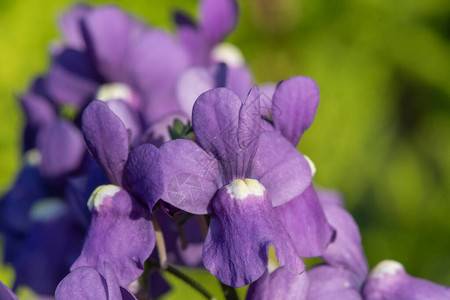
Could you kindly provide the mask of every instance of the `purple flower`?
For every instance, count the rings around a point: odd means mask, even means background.
[[[295,146],[297,145],[304,131],[310,127],[315,115],[319,102],[319,90],[315,81],[310,78],[302,76],[298,76],[280,82],[275,88],[271,86],[266,86],[261,92],[262,103],[261,104],[263,118],[271,122],[274,129],[281,134]],[[334,230],[328,222],[313,186],[311,184],[303,193],[287,203],[276,208],[277,215],[289,233],[298,251],[302,257],[311,257],[320,256],[325,250],[328,244],[332,241]],[[272,130],[272,128],[266,126],[266,130]]]
[[[147,125],[151,124],[167,114],[177,112],[178,108],[174,95],[174,88],[177,80],[182,71],[188,66],[188,57],[182,45],[165,32],[150,28],[113,6],[104,6],[96,8],[91,8],[85,5],[78,5],[62,17],[61,28],[65,36],[64,44],[54,49],[52,65],[45,81],[49,96],[59,105],[69,105],[81,109],[96,97],[103,100],[110,99],[121,99],[128,102],[131,107],[138,109]]]
[[[88,148],[113,184],[100,186],[94,191],[89,200],[88,205],[92,215],[92,220],[81,255],[72,266],[72,270],[82,266],[89,266],[94,268],[103,275],[105,275],[104,263],[108,263],[114,271],[121,285],[126,286],[139,277],[144,269],[144,261],[150,256],[155,244],[154,231],[151,219],[151,209],[162,193],[160,154],[157,148],[149,144],[140,145],[130,152],[130,136],[125,123],[104,103],[99,101],[94,101],[85,109],[82,119],[82,127]]]
[[[84,226],[70,208],[70,204],[66,201],[68,189],[66,183],[61,187],[52,186],[56,182],[45,180],[41,175],[37,165],[32,165],[38,163],[33,151],[27,154],[30,161],[21,172],[14,186],[4,197],[0,203],[0,220],[1,230],[4,235],[5,257],[6,262],[12,263],[16,273],[15,286],[22,285],[27,285],[40,295],[52,295],[59,281],[67,274],[72,263],[80,252],[85,232]]]
[[[231,286],[243,286],[255,280],[262,275],[267,266],[269,246],[274,246],[280,263],[293,273],[302,273],[304,266],[292,243],[291,239],[284,229],[273,208],[289,201],[303,192],[311,181],[311,171],[306,160],[289,142],[276,132],[260,132],[260,123],[259,92],[257,88],[252,89],[245,100],[241,100],[234,92],[225,88],[217,88],[202,94],[196,102],[193,111],[193,128],[198,143],[188,140],[175,140],[162,145],[161,150],[165,190],[162,199],[176,207],[195,214],[211,214],[210,225],[203,249],[203,262],[207,269],[221,281]]]
[[[335,193],[320,191],[320,199],[330,224],[337,230],[336,240],[329,245],[322,257],[325,263],[314,267],[299,276],[289,274],[284,268],[280,268],[270,274],[266,272],[259,280],[251,285],[246,300],[262,299],[258,296],[263,293],[271,295],[277,295],[278,298],[289,299],[322,300],[334,299],[341,300],[388,300],[450,299],[450,288],[438,285],[434,283],[408,275],[400,263],[393,261],[381,261],[368,276],[368,267],[361,244],[361,239],[358,228],[352,217],[342,206],[342,200]]]
[[[102,274],[93,268],[89,267],[80,267],[75,269],[62,280],[56,289],[55,296],[56,300],[83,300],[87,299],[110,300],[131,300],[136,299],[134,295],[125,288],[121,286],[113,269],[108,263],[105,263],[104,268],[105,272]]]

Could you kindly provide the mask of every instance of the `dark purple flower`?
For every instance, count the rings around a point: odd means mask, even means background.
[[[311,171],[306,160],[289,142],[276,132],[260,132],[260,123],[259,92],[257,88],[252,89],[246,99],[242,100],[231,90],[224,88],[217,88],[202,94],[196,102],[193,111],[193,128],[198,143],[188,140],[177,140],[168,142],[161,147],[162,160],[165,189],[162,199],[179,208],[194,214],[211,214],[210,226],[203,250],[203,260],[206,267],[224,283],[234,286],[243,286],[255,280],[263,274],[267,266],[269,246],[274,246],[280,263],[293,273],[301,273],[304,267],[286,231],[277,217],[273,208],[289,201],[303,192],[311,181]]]
[[[80,267],[75,269],[62,280],[56,289],[55,296],[56,300],[83,300],[87,299],[104,300],[136,300],[135,296],[128,290],[121,286],[113,269],[109,264],[105,263],[103,268],[105,273],[99,273],[96,269],[89,267]]]
[[[16,274],[15,286],[22,285],[27,285],[40,295],[52,295],[58,282],[67,274],[70,266],[80,252],[85,232],[84,226],[69,208],[69,204],[64,199],[67,191],[65,185],[55,188],[52,183],[44,179],[41,175],[38,168],[38,160],[35,152],[27,152],[28,164],[24,167],[12,189],[6,194],[0,203],[0,224],[4,239],[5,253],[4,259],[14,267]]]

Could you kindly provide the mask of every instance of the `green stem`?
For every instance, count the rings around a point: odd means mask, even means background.
[[[186,283],[196,290],[201,294],[207,299],[215,299],[210,293],[197,282],[176,268],[169,264],[168,264],[166,269],[163,270],[167,272],[168,272]],[[154,261],[150,261],[149,264],[154,267],[160,268],[160,267],[159,263]]]
[[[222,290],[226,300],[239,300],[239,297],[235,289],[235,288],[232,287],[224,284],[220,282]]]

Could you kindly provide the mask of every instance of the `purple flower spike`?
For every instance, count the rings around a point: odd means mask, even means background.
[[[105,262],[105,274],[103,275],[98,272],[93,268],[89,267],[79,267],[74,270],[61,281],[56,290],[55,295],[56,300],[119,300],[130,300],[137,299],[129,291],[119,285],[118,280],[113,270],[109,264]]]
[[[304,131],[309,128],[313,121],[319,102],[319,90],[315,81],[310,78],[302,76],[298,76],[280,82],[275,91],[273,96],[272,113],[274,127],[282,133],[293,145],[297,145]]]
[[[153,226],[151,220],[150,210],[134,200],[125,190],[113,185],[99,186],[93,193],[89,200],[88,205],[93,215],[90,227],[80,256],[71,267],[72,270],[82,266],[91,266],[105,276],[104,262],[108,262],[114,270],[121,285],[126,286],[136,279],[142,274],[144,267],[144,261],[150,256],[155,244]]]
[[[293,275],[286,271],[285,268],[281,267],[276,270],[272,273],[266,271],[262,277],[252,284],[250,285],[247,293],[246,300],[270,300],[274,299],[295,300],[307,300],[307,298],[309,287],[309,279],[306,272],[299,275]]]
[[[39,133],[37,139],[37,146],[42,158],[40,169],[42,173],[45,177],[54,179],[71,173],[77,170],[80,165],[85,153],[85,148],[82,136],[80,132],[73,124],[61,120],[52,123],[42,129]]]
[[[407,274],[405,270],[401,264],[395,261],[386,260],[379,263],[372,271],[367,282],[366,283],[363,290],[364,299],[369,300],[382,300],[386,299],[393,300],[423,300],[427,299],[440,300],[445,300],[450,299],[450,287],[442,286],[423,279],[413,277]]]
[[[277,215],[282,222],[294,242],[298,252],[303,257],[314,257],[322,255],[332,238],[334,230],[329,224],[327,220],[317,195],[311,184],[301,195],[286,203],[276,208]]]
[[[291,274],[300,274],[304,269],[304,265],[296,251],[287,233],[273,210],[271,202],[264,188],[256,179],[236,179],[230,184],[220,189],[212,201],[212,208],[214,213],[211,217],[210,229],[206,238],[203,250],[203,258],[205,267],[222,282],[230,286],[239,287],[246,285],[256,280],[263,274],[267,267],[269,246],[273,245],[280,265],[285,267]]]
[[[93,101],[85,110],[82,117],[82,129],[88,148],[104,170],[111,182],[118,185],[122,186],[122,172],[128,157],[129,147],[129,137],[128,132],[124,124],[120,119],[113,111],[109,109],[105,103],[98,101]]]

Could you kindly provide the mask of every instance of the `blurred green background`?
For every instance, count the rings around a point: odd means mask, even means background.
[[[255,76],[257,83],[270,81],[275,82],[296,75],[310,76],[317,81],[321,90],[321,102],[314,124],[303,137],[298,149],[312,158],[318,170],[314,181],[322,186],[336,188],[345,196],[348,207],[360,226],[367,256],[371,267],[384,258],[394,259],[402,262],[409,273],[450,286],[450,10],[450,2],[446,0],[347,0],[337,1],[315,0],[240,0],[241,17],[237,29],[228,40],[240,47]],[[49,60],[48,54],[49,44],[59,38],[56,22],[57,17],[74,2],[61,0],[53,1],[26,0],[16,1],[0,0],[0,153],[2,160],[0,167],[0,192],[4,192],[12,182],[20,166],[19,150],[23,116],[14,97],[25,88],[33,76],[45,70]],[[170,15],[173,8],[182,8],[196,15],[196,0],[137,0],[131,1],[89,1],[93,4],[115,3],[151,24],[174,30]],[[1,266],[0,279],[11,285],[13,276],[8,266]],[[186,298],[197,294],[190,294],[181,283],[175,291]],[[218,291],[218,285],[211,280],[211,290]],[[212,278],[201,273],[199,278]]]

